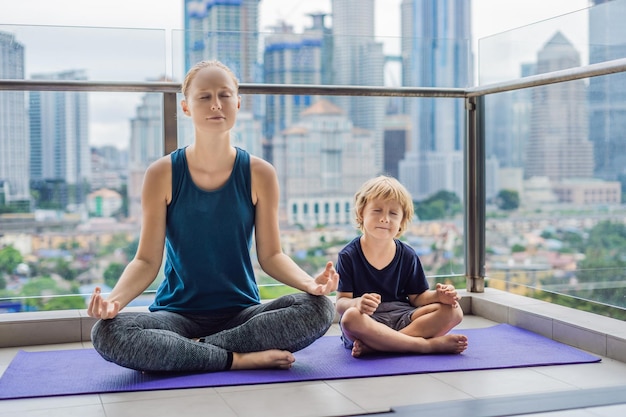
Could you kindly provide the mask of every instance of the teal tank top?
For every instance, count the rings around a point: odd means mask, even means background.
[[[211,191],[202,190],[192,181],[185,154],[185,147],[171,153],[172,169],[172,199],[167,209],[166,230],[166,259],[164,269],[165,276],[157,291],[155,301],[150,307],[150,311],[163,310],[199,314],[218,311],[235,311],[261,302],[250,257],[250,253],[255,217],[255,208],[251,200],[251,182],[250,155],[244,150],[237,148],[235,162],[229,179],[221,188]]]

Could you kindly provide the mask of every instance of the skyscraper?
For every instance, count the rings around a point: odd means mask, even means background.
[[[256,83],[262,80],[259,58],[259,36],[258,29],[260,0],[184,0],[185,50],[185,72],[196,63],[203,60],[216,59],[228,66],[242,83]],[[258,95],[252,95],[242,98],[240,113],[234,131],[237,144],[246,144],[249,152],[261,156],[262,128],[262,97]],[[179,132],[191,132],[190,119],[179,119]],[[182,137],[188,143],[193,142],[193,137]],[[179,146],[183,145],[179,140]]]
[[[185,0],[184,5],[185,49],[185,72],[198,61],[209,59],[218,59],[232,69],[241,82],[248,83],[261,81],[257,65],[258,55],[258,5],[261,0]],[[243,101],[242,109],[251,110],[251,102]]]
[[[615,180],[626,172],[626,73],[618,73],[610,75],[590,78],[588,98],[589,106],[589,138],[594,147],[595,167],[595,176],[608,180]],[[622,1],[592,0],[595,7],[589,8],[589,63],[592,64],[626,57],[626,27],[622,21],[626,13],[626,2]]]
[[[332,83],[337,85],[384,86],[384,56],[382,43],[375,41],[374,0],[332,0],[332,13],[333,21],[332,26],[333,42]],[[337,97],[332,98],[333,102],[344,110],[355,126],[372,131],[374,137],[375,169],[379,174],[383,169],[383,119],[385,114],[386,100],[379,97]]]
[[[471,0],[403,0],[401,6],[402,60],[403,85],[415,87],[449,87],[464,88],[470,86],[473,78],[471,46]],[[465,119],[464,102],[460,99],[419,98],[407,100],[407,111],[413,123],[411,151],[400,165],[400,178],[416,199],[422,199],[443,189],[454,192],[462,199],[462,167],[457,166],[462,160]]]
[[[1,91],[0,96],[0,204],[30,200],[29,177],[29,156],[28,125],[25,94],[20,91]],[[25,74],[24,65],[24,46],[17,41],[13,34],[0,32],[0,78],[9,79],[23,79]]]
[[[83,204],[88,191],[91,175],[91,161],[88,128],[88,107],[87,92],[33,91],[29,93],[29,111],[31,155],[30,172],[31,180],[41,184],[50,181],[62,185],[64,191],[55,202],[61,208],[65,209],[68,204],[77,205]],[[60,72],[40,74],[32,74],[32,80],[88,80],[83,70],[69,70]]]
[[[525,178],[546,177],[553,181],[558,181],[570,178],[590,178],[593,174],[593,147],[588,138],[588,118],[585,80],[577,80],[568,82],[538,87],[532,90],[532,105],[530,123],[529,141],[526,147]],[[539,74],[580,66],[580,54],[561,32],[557,32],[538,53],[537,72]]]
[[[310,15],[313,17],[313,25],[300,34],[294,33],[293,27],[283,23],[273,28],[274,32],[265,38],[263,68],[264,82],[270,84],[310,84],[319,85],[325,83],[324,75],[331,72],[323,70],[333,65],[329,58],[330,30],[324,26],[324,13]],[[288,126],[298,122],[301,112],[312,104],[315,98],[308,95],[266,95],[264,134],[266,145],[265,158],[272,162],[271,146],[273,137]]]
[[[130,121],[131,127],[131,134],[129,144],[129,165],[128,182],[129,216],[137,221],[141,216],[141,191],[145,172],[149,165],[163,155],[162,107],[162,97],[158,94],[145,94],[142,98],[141,104],[136,107],[135,117]]]

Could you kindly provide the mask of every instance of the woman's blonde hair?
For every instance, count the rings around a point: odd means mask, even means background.
[[[363,232],[363,211],[368,202],[373,200],[392,201],[399,203],[403,213],[399,231],[396,237],[400,237],[408,227],[414,215],[414,209],[412,197],[406,188],[396,179],[389,176],[381,175],[365,182],[355,195],[355,206],[356,222],[359,229]]]
[[[205,68],[216,67],[222,69],[230,75],[234,83],[236,92],[238,91],[239,86],[239,82],[233,71],[227,66],[221,62],[217,60],[205,60],[197,63],[189,69],[186,75],[182,85],[182,92],[186,99],[189,87],[195,76],[200,70]]]

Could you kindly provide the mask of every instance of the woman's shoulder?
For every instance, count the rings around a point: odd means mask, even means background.
[[[146,175],[149,172],[155,174],[162,174],[167,172],[171,172],[172,162],[171,155],[165,155],[152,162],[147,168]]]
[[[270,171],[275,172],[275,170],[272,164],[262,158],[259,157],[251,154],[249,154],[250,161],[250,165],[252,170],[259,170],[264,171],[268,170]]]
[[[250,169],[252,177],[263,182],[268,181],[274,181],[277,177],[277,175],[274,166],[265,160],[259,157],[250,154]]]

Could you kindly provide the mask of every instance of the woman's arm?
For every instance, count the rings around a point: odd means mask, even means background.
[[[142,224],[138,250],[133,260],[127,265],[114,288],[106,299],[101,296],[99,287],[94,291],[88,309],[88,314],[92,317],[107,319],[112,318],[130,302],[145,291],[156,277],[161,266],[164,247],[167,205],[171,199],[171,160],[169,155],[156,161],[148,167],[145,174],[142,192]]]
[[[260,266],[264,271],[277,280],[294,288],[316,295],[327,295],[336,290],[339,277],[334,268],[332,262],[328,262],[324,271],[314,279],[303,270],[288,256],[282,251],[278,221],[279,188],[276,174],[272,165],[259,158],[251,157],[252,195],[252,200],[256,207],[255,222],[255,234],[257,255]]]

